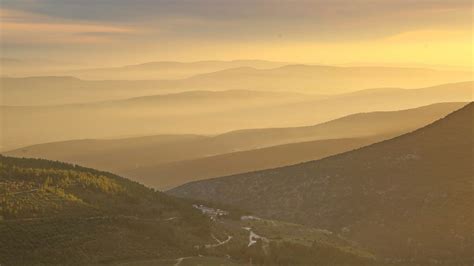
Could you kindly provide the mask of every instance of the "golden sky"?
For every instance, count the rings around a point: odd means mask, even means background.
[[[473,56],[472,44],[473,8],[471,0],[153,0],[3,0],[0,11],[2,58],[42,59],[82,63],[94,66],[99,66],[169,60],[178,61],[252,59],[261,59],[303,63],[336,64],[417,64],[443,66],[472,66]]]

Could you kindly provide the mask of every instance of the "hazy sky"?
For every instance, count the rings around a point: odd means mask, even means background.
[[[296,62],[332,64],[355,63],[405,63],[468,66],[472,65],[472,36],[473,7],[470,0],[153,0],[1,0],[1,27],[2,57],[21,58],[39,58],[69,62],[84,62],[93,65],[125,64],[159,60],[191,61],[209,59],[263,59]]]

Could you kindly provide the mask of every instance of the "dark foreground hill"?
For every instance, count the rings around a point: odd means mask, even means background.
[[[472,253],[474,240],[472,232],[474,203],[473,198],[473,118],[474,104],[470,103],[463,108],[432,124],[408,134],[363,148],[317,161],[286,167],[190,183],[172,190],[169,194],[224,203],[246,208],[262,216],[303,223],[335,231],[370,248],[379,256],[399,262],[442,262],[449,265],[472,264]]]
[[[70,263],[83,264],[140,258],[172,258],[195,253],[192,243],[196,245],[201,244],[210,239],[210,228],[208,220],[189,204],[112,174],[62,163],[42,160],[9,158],[1,156],[0,161],[0,204],[1,208],[0,235],[0,263],[8,265],[37,263],[56,264]],[[169,219],[176,216],[176,222]]]
[[[98,264],[143,265],[234,265],[251,262],[270,265],[281,264],[285,265],[306,264],[316,258],[326,264],[348,265],[374,263],[374,256],[346,240],[327,231],[291,224],[245,216],[241,219],[242,211],[230,209],[218,209],[196,202],[177,199],[112,174],[68,164],[43,160],[14,158],[0,156],[0,265],[94,265]]]

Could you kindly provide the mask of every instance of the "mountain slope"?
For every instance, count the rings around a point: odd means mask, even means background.
[[[110,260],[125,260],[137,257],[152,258],[174,258],[184,255],[196,254],[191,243],[200,244],[210,240],[210,226],[208,221],[186,202],[178,200],[120,177],[107,173],[72,165],[51,161],[28,159],[19,159],[1,156],[0,160],[1,200],[0,240],[2,248],[0,252],[0,262],[7,264],[30,264],[34,263],[59,264],[87,264]],[[173,217],[179,225],[169,219]]]
[[[295,143],[279,145],[265,148],[229,153],[194,159],[153,165],[149,166],[128,169],[123,171],[124,175],[136,181],[161,190],[166,190],[193,181],[216,177],[284,166],[307,161],[319,159],[365,146],[390,137],[387,135],[379,135],[381,136],[369,138],[329,139]]]
[[[236,265],[252,261],[271,265],[284,263],[295,264],[311,261],[316,257],[324,263],[336,263],[340,265],[367,264],[374,262],[374,256],[350,242],[327,231],[270,220],[264,220],[254,217],[247,219],[241,218],[242,212],[234,209],[216,209],[198,202],[179,200],[112,174],[78,166],[44,160],[20,159],[0,156],[0,263],[8,265],[91,265],[105,264],[120,265],[175,265],[180,263],[194,265]],[[261,239],[251,243],[251,234],[261,234]],[[298,252],[306,255],[294,258],[288,257],[291,252]],[[300,234],[305,235],[304,239],[295,238]]]
[[[470,103],[465,107],[430,125],[399,137],[356,150],[317,161],[286,167],[190,183],[169,191],[174,195],[225,203],[249,209],[265,217],[271,217],[308,224],[338,232],[374,250],[377,255],[390,259],[408,262],[441,262],[452,265],[473,262],[472,251],[474,240],[472,233],[473,185],[473,118],[474,104]]]
[[[436,103],[420,107],[400,110],[388,111],[375,111],[356,113],[315,125],[300,127],[276,128],[251,129],[239,130],[219,135],[217,138],[238,143],[251,143],[256,147],[263,147],[267,146],[319,139],[327,139],[357,137],[367,137],[375,135],[398,133],[410,131],[430,123],[465,105],[465,103]],[[341,107],[345,104],[342,101],[334,104],[334,106]],[[313,114],[316,116],[318,107],[317,103]],[[346,101],[348,105],[354,99],[352,98]]]
[[[191,135],[167,135],[111,140],[83,140],[49,143],[31,146],[5,153],[10,156],[40,158],[64,161],[110,171],[136,179],[148,185],[162,189],[172,185],[178,185],[194,179],[229,174],[274,167],[316,159],[355,148],[384,138],[409,132],[432,122],[464,105],[463,103],[443,103],[413,109],[398,111],[355,114],[325,123],[307,127],[256,129],[237,131],[211,137]],[[299,144],[277,147],[270,149],[251,151],[250,150],[291,143],[348,138],[353,140],[315,142],[307,145]],[[232,168],[211,167],[208,171],[204,166],[216,159],[220,165],[232,165]],[[260,156],[272,154],[268,162],[262,162]],[[294,154],[294,157],[286,156],[286,153]],[[180,179],[173,180],[179,173]],[[245,153],[234,153],[239,151],[249,151]],[[312,147],[318,150],[311,150],[307,147]]]

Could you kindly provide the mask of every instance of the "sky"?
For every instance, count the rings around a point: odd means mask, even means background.
[[[0,5],[0,26],[1,50],[3,58],[38,59],[59,62],[78,62],[98,66],[129,64],[153,61],[180,61],[258,59],[304,63],[331,64],[414,64],[471,67],[473,60],[472,44],[473,6],[471,0],[147,0],[1,0]]]

